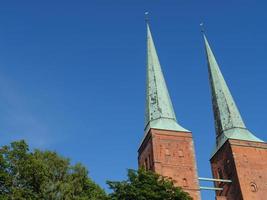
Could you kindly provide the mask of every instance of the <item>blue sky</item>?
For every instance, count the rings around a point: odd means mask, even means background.
[[[266,54],[267,46],[266,1],[238,1],[146,0],[133,0],[49,1],[17,1],[0,1],[0,146],[19,139],[26,139],[33,148],[49,149],[71,158],[73,162],[81,162],[89,168],[91,177],[106,189],[105,180],[120,180],[126,177],[126,168],[137,168],[137,150],[143,135],[145,94],[146,33],[144,19],[144,12],[149,10],[151,29],[179,123],[194,133],[199,175],[210,177],[209,157],[215,142],[215,135],[207,70],[204,48],[199,26],[200,22],[204,21],[208,38],[227,82],[248,128],[260,138],[266,141],[267,87],[266,81],[267,65]],[[203,192],[203,200],[213,199],[213,192]]]

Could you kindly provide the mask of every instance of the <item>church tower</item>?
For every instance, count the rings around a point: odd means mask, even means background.
[[[218,182],[214,183],[217,188],[222,188],[222,190],[216,192],[216,200],[266,200],[267,188],[267,143],[266,143],[258,138],[247,129],[226,83],[221,72],[205,35],[204,36],[205,45],[208,64],[209,78],[212,96],[212,102],[214,115],[216,134],[216,146],[210,160],[213,176],[216,179],[228,179],[232,181],[231,183]]]
[[[182,187],[184,191],[188,192],[194,200],[201,200],[200,194],[198,178],[192,133],[178,124],[176,118],[171,100],[168,91],[161,68],[148,23],[147,25],[147,69],[146,92],[145,130],[144,137],[138,150],[138,159],[139,167],[144,167],[148,170],[152,170],[159,174],[172,178],[176,186]]]

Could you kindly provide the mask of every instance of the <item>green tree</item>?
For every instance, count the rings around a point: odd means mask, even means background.
[[[159,175],[151,171],[147,171],[143,169],[135,170],[130,169],[128,172],[128,179],[125,181],[115,182],[117,181],[108,181],[107,183],[113,191],[109,196],[111,200],[193,200],[186,192],[182,191],[180,187],[175,187],[172,181],[165,177]]]
[[[106,199],[106,194],[101,188],[88,177],[88,171],[81,164],[71,165],[69,160],[60,156],[56,152],[35,150],[33,152],[29,152],[29,148],[25,141],[12,142],[11,145],[0,148],[0,199],[3,200],[102,200]]]

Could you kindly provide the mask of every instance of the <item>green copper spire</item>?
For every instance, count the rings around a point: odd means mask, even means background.
[[[210,47],[205,34],[203,34],[205,43],[208,65],[209,77],[212,95],[212,102],[215,122],[217,149],[218,149],[224,144],[227,139],[235,139],[251,141],[264,142],[258,138],[251,133],[246,127],[241,116],[232,96],[228,87],[224,79],[216,60],[214,55]]]
[[[160,64],[155,47],[150,30],[148,23],[147,26],[147,67],[146,100],[145,123],[145,133],[151,128],[179,131],[187,132],[189,131],[182,127],[177,123],[176,118],[173,107],[163,75]]]

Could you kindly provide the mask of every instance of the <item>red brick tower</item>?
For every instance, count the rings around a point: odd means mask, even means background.
[[[213,177],[217,179],[228,179],[232,181],[232,183],[217,182],[215,186],[223,189],[216,192],[216,199],[224,200],[267,200],[267,144],[252,134],[246,127],[230,92],[217,63],[206,38],[204,34],[207,57],[208,61],[209,76],[212,95],[212,101],[215,121],[216,135],[216,147],[210,159]]]
[[[167,88],[153,41],[150,30],[147,24],[147,83],[146,98],[145,131],[145,135],[138,151],[138,155],[139,167],[144,166],[147,170],[152,170],[164,176],[167,176],[173,179],[176,185],[181,187],[192,196],[194,200],[201,200],[200,194],[198,178],[192,133],[182,127],[177,123],[171,100]]]

